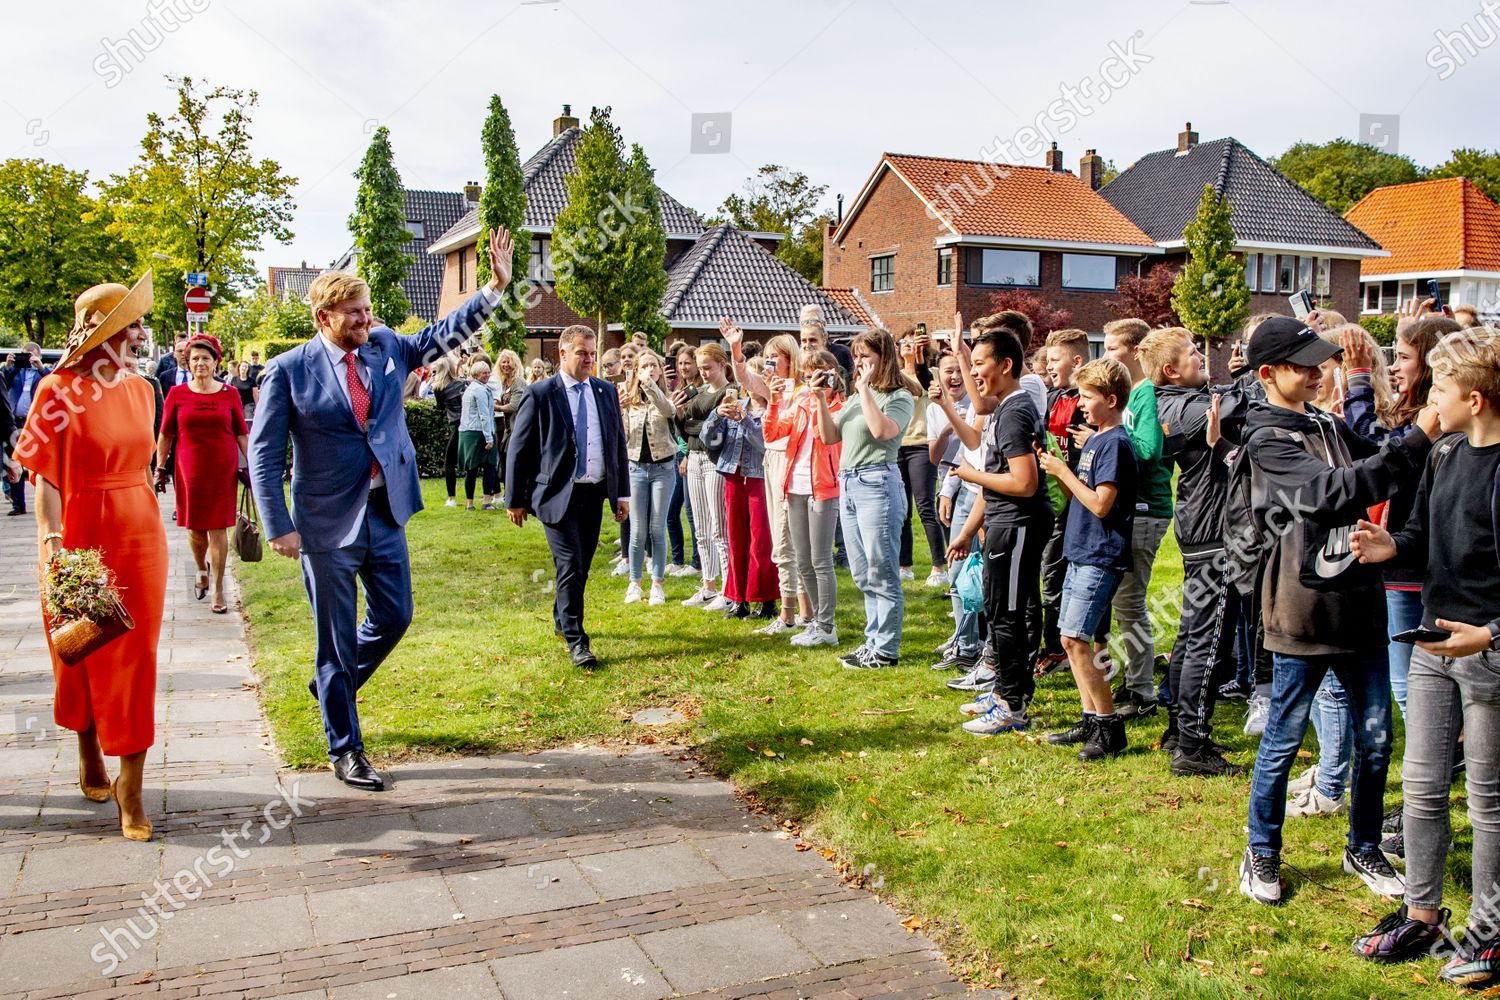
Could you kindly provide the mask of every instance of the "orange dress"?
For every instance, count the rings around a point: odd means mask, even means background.
[[[79,732],[94,724],[103,753],[117,757],[144,751],[153,744],[157,649],[164,607],[168,560],[165,532],[159,507],[148,477],[153,447],[154,392],[146,380],[131,374],[111,386],[69,368],[56,371],[39,382],[25,427],[17,439],[13,457],[31,473],[58,488],[62,499],[62,545],[68,549],[98,548],[116,576],[122,600],[136,627],[73,666],[65,666],[53,651],[56,692],[54,714],[58,725]]]

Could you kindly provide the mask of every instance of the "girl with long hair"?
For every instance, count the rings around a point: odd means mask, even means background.
[[[668,395],[662,361],[649,350],[638,351],[634,367],[628,374],[620,395],[625,431],[631,490],[629,560],[629,581],[623,601],[637,604],[642,598],[641,581],[648,537],[651,549],[651,584],[648,602],[652,606],[665,604],[664,582],[667,551],[667,513],[677,459],[677,447],[672,425],[676,413]]]
[[[694,360],[704,384],[677,390],[673,397],[674,406],[689,448],[687,475],[688,493],[698,550],[702,565],[702,587],[682,604],[687,607],[700,607],[708,611],[724,611],[729,605],[717,586],[727,567],[728,555],[724,525],[725,515],[723,482],[700,432],[706,419],[719,408],[732,375],[728,354],[718,344],[705,344],[694,351]]]

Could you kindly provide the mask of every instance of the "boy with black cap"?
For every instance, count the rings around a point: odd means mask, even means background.
[[[1245,443],[1249,463],[1251,504],[1260,539],[1261,601],[1266,647],[1275,658],[1270,715],[1261,743],[1251,784],[1248,845],[1241,861],[1240,891],[1259,903],[1273,904],[1281,901],[1280,860],[1287,783],[1307,729],[1311,702],[1326,673],[1332,669],[1348,693],[1358,751],[1351,789],[1350,828],[1343,866],[1381,896],[1402,896],[1404,883],[1379,850],[1384,791],[1391,746],[1391,709],[1384,599],[1379,572],[1358,563],[1349,540],[1368,507],[1389,497],[1398,482],[1417,478],[1439,428],[1436,416],[1425,410],[1408,434],[1390,437],[1378,450],[1340,422],[1308,405],[1317,395],[1323,376],[1319,366],[1341,350],[1290,316],[1265,320],[1249,347],[1249,366],[1266,390],[1267,403],[1253,405],[1247,417]]]

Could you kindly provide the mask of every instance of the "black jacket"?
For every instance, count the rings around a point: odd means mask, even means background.
[[[1261,596],[1266,650],[1301,657],[1377,651],[1388,645],[1384,591],[1377,569],[1357,563],[1349,547],[1349,535],[1370,506],[1388,498],[1400,483],[1417,479],[1432,445],[1420,429],[1392,437],[1378,449],[1339,421],[1317,410],[1298,413],[1268,404],[1252,404],[1245,424],[1252,471],[1252,505],[1265,542]]]
[[[1215,446],[1209,446],[1206,439],[1207,418],[1212,398],[1208,389],[1165,384],[1156,387],[1158,418],[1163,430],[1165,452],[1178,467],[1173,529],[1184,557],[1215,552],[1223,548],[1221,519],[1229,484],[1229,460],[1240,438],[1247,406],[1242,392],[1221,393],[1220,416],[1222,436]]]

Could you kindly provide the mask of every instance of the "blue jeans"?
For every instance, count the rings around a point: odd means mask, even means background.
[[[655,582],[664,579],[667,553],[667,515],[677,459],[673,457],[664,461],[646,463],[629,461],[631,503],[629,518],[631,525],[629,549],[630,579],[634,582],[641,581],[648,533],[651,544],[651,577]]]
[[[1320,793],[1333,800],[1341,799],[1346,789],[1353,746],[1351,729],[1352,723],[1348,695],[1335,675],[1329,672],[1324,678],[1314,698],[1310,716],[1319,744],[1320,751],[1314,783]]]
[[[1325,676],[1330,670],[1337,676],[1347,694],[1353,719],[1358,723],[1354,730],[1355,753],[1350,795],[1348,847],[1358,853],[1379,848],[1383,801],[1392,740],[1388,661],[1384,650],[1303,658],[1275,652],[1270,714],[1260,746],[1252,779],[1249,811],[1250,849],[1258,856],[1280,855],[1287,785],[1306,731],[1313,702]]]
[[[904,607],[904,598],[898,566],[901,525],[905,511],[905,493],[897,465],[892,462],[841,471],[841,518],[853,580],[864,598],[867,623],[865,627],[866,645],[882,656],[895,659],[899,653]]]
[[[1421,625],[1423,614],[1422,596],[1420,591],[1389,590],[1385,591],[1389,632],[1392,636]],[[1388,655],[1392,694],[1404,721],[1407,717],[1407,699],[1409,666],[1414,648],[1413,644],[1391,642],[1388,648]]]
[[[979,628],[981,612],[965,612],[962,599],[955,595],[952,599],[955,618],[954,640],[960,655],[966,657],[978,657],[981,647]],[[950,529],[950,542],[960,534],[977,498],[976,494],[965,488],[961,488],[954,499]],[[949,570],[956,569],[956,562]]]
[[[1098,630],[1124,575],[1117,571],[1071,562],[1067,568],[1060,601],[1058,627],[1061,636],[1089,642]]]
[[[673,486],[668,504],[667,521],[667,528],[670,547],[670,562],[675,565],[687,565],[689,560],[685,558],[684,545],[685,541],[681,518],[685,507],[687,509],[689,529],[692,530],[692,516],[690,506],[686,504],[686,484],[684,476],[678,471],[678,464],[683,456],[677,455],[673,462]],[[694,567],[698,566],[695,542],[691,562]]]

